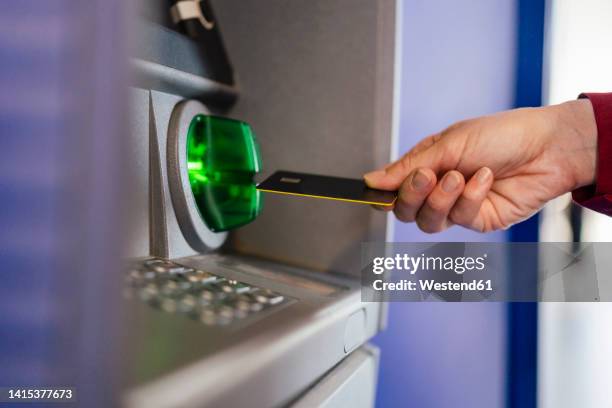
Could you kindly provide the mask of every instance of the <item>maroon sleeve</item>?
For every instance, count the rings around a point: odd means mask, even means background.
[[[596,180],[594,185],[583,187],[573,191],[572,195],[574,200],[581,205],[612,217],[612,93],[585,93],[578,96],[581,98],[588,98],[592,104],[595,116],[598,134],[597,139],[598,145],[597,149]]]

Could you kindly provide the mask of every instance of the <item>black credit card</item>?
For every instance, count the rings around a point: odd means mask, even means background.
[[[355,179],[300,173],[285,171],[277,171],[265,180],[257,185],[257,189],[261,191],[282,194],[345,201],[350,202],[383,206],[388,206],[393,205],[397,197],[397,192],[372,189],[368,187],[362,179]]]

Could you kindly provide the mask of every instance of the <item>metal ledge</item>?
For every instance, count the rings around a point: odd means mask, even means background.
[[[187,98],[192,98],[221,107],[229,107],[237,100],[238,94],[237,88],[232,86],[227,85],[196,75],[156,63],[136,58],[131,58],[130,65],[134,78],[133,82],[135,86],[147,89],[157,90],[181,96]]]

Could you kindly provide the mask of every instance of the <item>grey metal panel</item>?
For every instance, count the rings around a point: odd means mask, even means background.
[[[154,62],[134,58],[130,60],[130,65],[133,72],[133,81],[135,86],[144,88],[157,90],[187,97],[196,98],[205,102],[221,108],[231,105],[236,99],[238,95],[238,89],[188,72],[186,72]]]
[[[168,181],[167,152],[167,137],[171,115],[175,105],[181,101],[180,97],[151,90],[151,108],[153,121],[151,126],[152,136],[151,164],[152,170],[152,217],[151,221],[153,230],[151,249],[153,255],[168,258],[173,258],[192,255],[197,253],[187,242],[183,236],[173,208]]]
[[[348,0],[331,1],[325,0],[224,0],[212,2],[219,20],[222,24],[224,39],[241,83],[241,97],[230,115],[250,123],[259,137],[266,174],[281,169],[356,177],[388,161],[391,131],[394,31],[394,1]],[[267,195],[263,212],[255,222],[237,231],[233,236],[233,245],[240,251],[319,270],[358,274],[359,246],[362,241],[385,239],[385,216],[366,206],[309,199],[299,199]]]
[[[365,345],[353,352],[327,374],[291,406],[291,408],[370,408],[374,406],[378,369],[379,351],[375,346]]]
[[[209,66],[210,62],[205,59],[198,43],[187,36],[158,24],[149,22],[140,18],[136,18],[133,25],[136,36],[136,43],[132,50],[133,56],[141,60],[153,62],[163,66],[170,67],[182,72],[192,74],[204,78],[211,78],[212,72]],[[164,14],[169,15],[170,11],[169,3],[163,9]]]
[[[150,250],[149,171],[149,92],[141,89],[130,88],[130,109],[128,135],[125,145],[126,150],[125,156],[129,165],[127,166],[126,197],[124,201],[126,206],[127,222],[124,256],[133,257],[141,257],[150,255]]]

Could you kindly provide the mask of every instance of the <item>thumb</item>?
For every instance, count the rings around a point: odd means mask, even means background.
[[[416,145],[420,148],[414,148],[398,160],[386,166],[385,168],[370,172],[364,175],[364,180],[369,187],[378,189],[391,191],[398,190],[402,183],[414,169],[423,167],[431,169],[437,174],[446,169],[443,162],[444,152],[444,148],[443,143],[435,143],[426,148]]]

